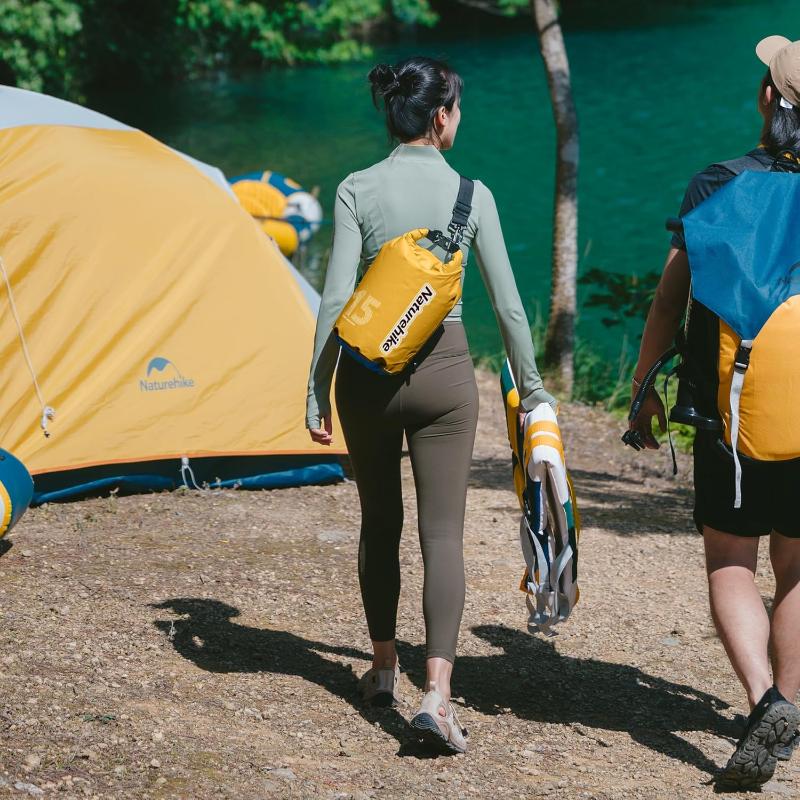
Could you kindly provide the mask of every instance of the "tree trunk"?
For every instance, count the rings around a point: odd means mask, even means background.
[[[579,155],[578,119],[572,95],[568,59],[558,18],[557,0],[531,0],[531,7],[537,27],[539,43],[547,77],[557,134],[556,179],[554,213],[551,302],[545,342],[544,363],[556,370],[561,389],[568,397],[572,393],[574,373],[574,352],[576,309],[577,255],[577,227],[578,219],[577,186]]]

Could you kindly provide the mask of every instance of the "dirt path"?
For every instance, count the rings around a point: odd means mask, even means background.
[[[471,752],[455,759],[424,759],[406,734],[403,717],[416,707],[423,678],[421,577],[410,467],[404,459],[407,523],[402,553],[404,579],[399,625],[405,706],[400,712],[363,710],[355,700],[356,677],[369,665],[355,569],[359,504],[354,484],[267,492],[180,493],[92,501],[32,510],[14,532],[0,566],[0,796],[242,798],[373,798],[549,796],[555,798],[710,798],[706,780],[731,751],[732,718],[744,702],[707,615],[700,539],[692,531],[686,457],[678,481],[667,478],[667,454],[637,455],[618,444],[619,424],[597,410],[569,405],[561,417],[584,521],[581,560],[582,603],[557,639],[546,639],[525,633],[516,504],[511,487],[496,378],[481,374],[482,411],[470,490],[466,542],[468,592],[454,685],[471,738]],[[800,759],[781,767],[765,796],[800,796]],[[772,590],[764,562],[763,594]]]

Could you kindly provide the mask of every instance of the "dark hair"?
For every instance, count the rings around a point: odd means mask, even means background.
[[[768,69],[762,82],[761,93],[765,92],[767,87],[771,87],[773,91],[773,98],[770,105],[771,113],[765,122],[761,138],[761,142],[770,154],[777,157],[788,150],[795,154],[800,154],[800,108],[784,108],[780,103],[782,97],[772,78],[771,73]]]
[[[379,108],[379,99],[383,100],[389,137],[405,142],[435,134],[434,119],[438,109],[444,106],[449,112],[462,95],[463,82],[460,76],[445,63],[426,57],[412,57],[394,65],[378,64],[368,74],[374,105]]]

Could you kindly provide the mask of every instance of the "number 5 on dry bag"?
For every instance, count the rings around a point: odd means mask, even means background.
[[[474,182],[461,176],[459,191],[447,233],[422,228],[410,231],[384,244],[335,323],[334,331],[342,347],[366,366],[381,373],[396,374],[404,370],[460,299],[463,254],[459,246],[470,215]],[[424,239],[447,251],[448,257],[444,262],[419,242]]]

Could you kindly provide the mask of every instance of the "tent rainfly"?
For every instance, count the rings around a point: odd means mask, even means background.
[[[20,458],[35,478],[34,504],[114,490],[131,492],[208,484],[262,488],[340,480],[339,451],[312,446],[304,427],[305,386],[319,297],[237,202],[221,172],[170,148],[142,132],[72,103],[11,87],[0,87],[0,432],[0,445]]]

